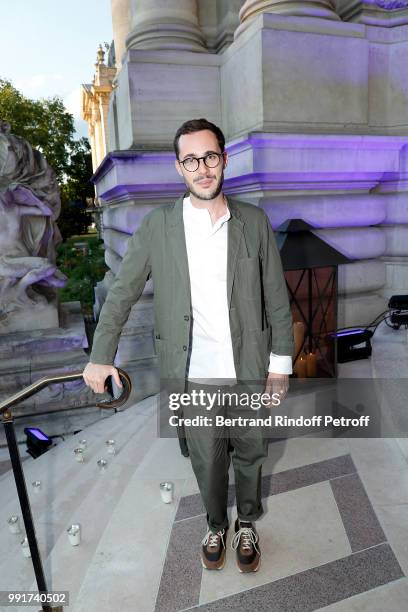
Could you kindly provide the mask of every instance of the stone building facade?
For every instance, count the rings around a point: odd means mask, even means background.
[[[289,218],[301,218],[317,228],[315,233],[354,261],[339,268],[339,327],[368,324],[385,309],[392,293],[408,293],[408,0],[136,0],[111,0],[117,70],[107,112],[106,156],[97,167],[94,177],[97,194],[102,207],[106,258],[110,271],[96,289],[97,314],[124,254],[127,237],[137,228],[145,213],[159,204],[173,201],[185,188],[175,170],[172,143],[175,131],[186,119],[205,117],[219,125],[225,133],[230,160],[224,182],[225,193],[265,209],[274,228]],[[152,313],[152,286],[147,286],[143,297],[133,310],[119,347],[119,362],[137,357],[140,367],[149,368],[154,351],[151,339]]]

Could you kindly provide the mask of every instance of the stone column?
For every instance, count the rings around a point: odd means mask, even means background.
[[[132,29],[126,40],[127,49],[172,50],[182,50],[198,52],[203,52],[207,51],[203,34],[199,27],[198,18],[197,0],[131,0]]]
[[[116,66],[118,73],[122,64],[121,60],[126,48],[125,40],[131,29],[130,0],[111,0],[112,23],[113,29],[113,36],[115,48]]]
[[[317,17],[335,20],[340,20],[335,11],[335,7],[334,0],[246,0],[241,9],[239,16],[242,23],[253,18],[257,15],[262,12],[293,16]]]
[[[88,124],[88,134],[91,148],[92,166],[93,170],[95,170],[98,166],[96,157],[96,153],[95,132],[95,128],[93,124],[89,123]]]
[[[92,111],[92,123],[94,127],[94,138],[95,150],[96,166],[94,170],[98,167],[101,160],[101,151],[103,151],[103,139],[101,129],[101,122],[100,111],[97,104],[94,104]]]
[[[101,129],[102,143],[103,147],[101,151],[101,157],[99,161],[102,161],[103,157],[104,157],[108,150],[108,117],[109,103],[110,93],[102,93],[99,97],[99,109]]]
[[[243,0],[218,0],[217,5],[218,30],[217,34],[216,45],[217,52],[219,53],[226,49],[234,40],[234,34],[236,29],[239,24],[239,12],[243,4]]]

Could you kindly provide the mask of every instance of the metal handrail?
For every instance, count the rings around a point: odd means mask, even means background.
[[[0,415],[10,407],[38,392],[50,384],[53,384],[75,380],[83,377],[83,371],[67,373],[46,377],[39,380],[26,387],[9,398],[0,402]],[[127,373],[120,368],[116,368],[123,385],[123,390],[121,394],[118,398],[114,398],[111,376],[107,377],[107,389],[113,399],[110,400],[100,400],[94,404],[101,408],[116,408],[124,404],[127,400],[130,394],[131,388],[131,381]]]
[[[63,382],[75,380],[83,377],[83,371],[79,371],[58,375],[50,376],[39,380],[0,403],[0,413],[4,427],[15,481],[25,528],[38,589],[39,593],[48,593],[44,572],[38,546],[24,474],[15,433],[13,416],[10,408],[19,402],[35,394],[48,385]],[[95,401],[96,407],[105,408],[116,408],[124,404],[130,396],[132,386],[129,376],[124,370],[117,368],[118,373],[123,387],[119,397],[114,397],[112,382],[112,376],[108,376],[106,380],[106,390],[111,395],[111,399]],[[42,608],[43,612],[62,612],[63,606],[53,606],[43,603]]]

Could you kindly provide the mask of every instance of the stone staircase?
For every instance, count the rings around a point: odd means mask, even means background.
[[[22,462],[38,543],[49,590],[69,590],[70,604],[68,610],[90,610],[90,603],[95,602],[95,609],[115,610],[117,605],[102,607],[97,593],[99,584],[90,584],[86,579],[90,571],[97,573],[102,553],[98,552],[105,533],[119,510],[123,516],[123,523],[117,545],[120,549],[129,545],[129,522],[136,511],[135,505],[137,498],[130,504],[122,502],[122,497],[129,494],[132,482],[140,469],[140,465],[149,450],[157,441],[155,398],[151,396],[127,409],[104,418],[63,441],[35,460],[29,457]],[[37,590],[31,559],[24,558],[19,545],[25,534],[11,534],[6,519],[13,514],[19,515],[23,531],[24,527],[13,475],[11,469],[0,477],[1,506],[3,519],[0,530],[0,549],[8,553],[0,557],[0,590]],[[80,523],[82,527],[82,540],[79,547],[70,546],[66,529],[72,523]],[[84,437],[88,441],[84,464],[78,463],[72,451]],[[105,439],[115,438],[118,453],[114,456],[107,453]],[[100,472],[96,462],[100,458],[106,458],[109,463],[105,472]],[[114,555],[118,571],[122,560],[116,547],[107,554]],[[42,481],[40,493],[35,493],[30,482],[37,479]],[[128,577],[131,583],[141,580],[141,576]],[[26,605],[26,611],[39,609],[39,605],[32,607]],[[158,484],[156,494],[161,504]],[[116,572],[113,568],[111,580]],[[6,606],[5,611],[14,609]]]

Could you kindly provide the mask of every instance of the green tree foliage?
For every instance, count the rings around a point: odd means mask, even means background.
[[[61,213],[57,222],[61,233],[64,240],[70,236],[79,235],[85,232],[92,221],[92,217],[85,209],[90,198],[94,198],[94,188],[89,179],[92,175],[92,162],[89,142],[86,138],[82,138],[75,142],[71,151],[69,167],[67,171],[68,175],[68,179],[60,185],[61,203]]]
[[[97,282],[101,280],[108,269],[104,260],[104,250],[103,241],[96,236],[92,236],[82,237],[79,236],[70,238],[57,247],[57,263],[58,267],[69,279],[67,284],[64,288],[59,290],[60,296],[62,301],[80,300],[84,312],[92,315],[92,307],[94,300],[94,288]],[[75,246],[76,244],[83,245],[86,249],[84,250]]]
[[[65,241],[69,236],[84,232],[92,221],[91,216],[85,212],[87,198],[94,197],[94,189],[89,180],[92,174],[92,166],[90,148],[87,138],[74,139],[74,118],[65,108],[63,101],[57,96],[47,99],[33,100],[26,97],[14,87],[10,81],[0,78],[0,118],[9,123],[13,134],[23,137],[34,147],[41,151],[55,172],[60,187],[61,199],[61,213],[57,223]]]
[[[72,115],[66,111],[62,99],[55,97],[49,99],[33,100],[25,97],[14,87],[10,81],[0,79],[0,117],[9,123],[13,134],[23,137],[34,147],[42,152],[50,165],[54,170],[59,181],[62,181],[69,168],[70,152],[74,144],[74,120]]]

